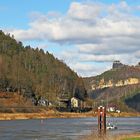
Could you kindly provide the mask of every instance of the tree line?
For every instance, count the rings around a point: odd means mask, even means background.
[[[53,101],[57,99],[58,97],[60,98],[65,97],[70,98],[70,97],[74,96],[83,100],[84,100],[87,95],[86,92],[83,81],[84,80],[80,77],[73,71],[63,62],[54,57],[53,55],[48,52],[45,52],[41,49],[36,48],[36,49],[32,48],[29,46],[23,46],[22,42],[17,42],[14,38],[14,36],[10,36],[10,34],[6,34],[2,31],[0,31],[0,91],[7,91],[7,90],[21,93],[25,95],[27,97],[33,97],[33,96],[37,98],[43,97]]]

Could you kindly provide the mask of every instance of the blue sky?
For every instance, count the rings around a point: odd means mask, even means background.
[[[139,39],[140,35],[140,31],[139,27],[140,23],[140,0],[72,0],[58,0],[60,1],[52,0],[1,0],[0,5],[0,25],[1,29],[14,35],[16,39],[22,41],[24,45],[29,45],[29,44],[33,47],[37,47],[42,48],[46,51],[53,53],[55,57],[57,57],[65,62],[75,71],[81,76],[93,76],[101,73],[111,68],[112,62],[117,59],[124,63],[132,65],[136,65],[140,60],[140,48],[139,50],[140,43]]]
[[[0,9],[2,9],[0,15],[0,16],[4,22],[2,24],[3,27],[18,27],[27,28],[28,26],[29,18],[29,14],[32,12],[36,11],[44,13],[46,13],[50,11],[54,11],[64,13],[67,9],[71,1],[72,0],[61,0],[57,3],[56,4],[56,0],[35,0],[37,1],[31,0],[1,0],[0,5]]]

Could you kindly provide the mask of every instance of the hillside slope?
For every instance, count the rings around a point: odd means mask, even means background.
[[[23,94],[25,96],[30,98],[34,97],[35,98],[39,98],[41,97],[49,99],[51,101],[56,101],[57,98],[60,97],[64,96],[69,98],[70,97],[75,96],[79,98],[84,99],[85,90],[82,78],[78,77],[78,75],[67,66],[67,65],[56,58],[51,54],[49,52],[45,52],[41,49],[35,48],[37,49],[34,49],[29,46],[23,47],[22,42],[18,42],[13,38],[15,37],[8,35],[10,34],[6,35],[1,31],[0,32],[0,91],[3,92],[8,91],[15,92],[19,92]]]
[[[140,66],[128,66],[124,65],[119,68],[114,68],[110,70],[105,72],[100,75],[94,77],[84,78],[84,83],[90,97],[91,98],[98,102],[101,102],[101,99],[105,104],[112,103],[117,104],[117,106],[123,110],[129,110],[128,107],[138,111],[140,110],[140,108],[138,104],[138,102],[135,102],[135,98],[132,97],[140,93]],[[131,102],[131,101],[133,101],[133,106]],[[132,98],[133,100],[130,99]]]

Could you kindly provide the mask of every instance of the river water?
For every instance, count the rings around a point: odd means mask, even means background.
[[[79,118],[65,119],[59,118],[61,119],[57,119],[31,120],[22,120],[4,121],[0,121],[0,140],[76,140],[85,135],[88,135],[92,133],[97,133],[97,118]],[[112,134],[123,133],[140,132],[140,118],[108,118],[107,120],[109,121],[117,124],[118,129],[113,131],[109,131],[108,133]]]

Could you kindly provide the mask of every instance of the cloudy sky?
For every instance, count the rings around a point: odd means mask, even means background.
[[[101,73],[108,69],[110,69],[114,60],[119,60],[124,63],[129,64],[136,65],[140,60],[140,0],[0,0],[0,27],[3,31],[8,32],[14,35],[16,39],[22,41],[24,45],[30,45],[35,48],[37,47],[54,54],[54,56],[62,60],[75,71],[81,76],[93,76]]]

